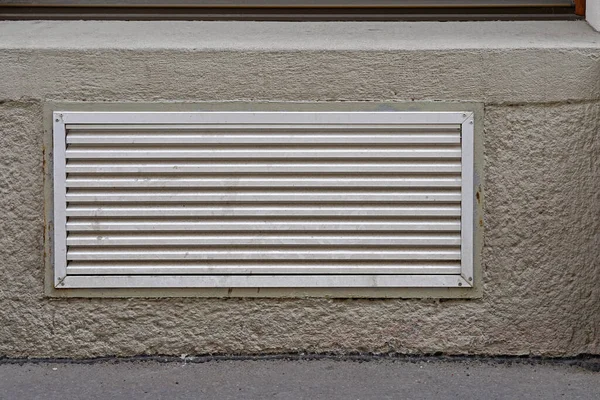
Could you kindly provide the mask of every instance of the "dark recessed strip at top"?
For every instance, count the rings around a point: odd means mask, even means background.
[[[169,2],[160,0],[0,0],[0,19],[123,19],[146,20],[321,20],[430,20],[541,19],[576,19],[574,3],[570,0],[369,0],[190,0],[177,0]]]

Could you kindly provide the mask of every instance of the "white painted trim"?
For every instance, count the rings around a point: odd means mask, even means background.
[[[600,0],[586,0],[586,20],[596,31],[600,32]]]
[[[413,288],[432,287],[468,287],[471,285],[459,275],[304,275],[300,276],[286,275],[224,275],[182,276],[170,275],[154,276],[124,275],[122,276],[68,276],[59,288],[203,288],[328,288],[380,288],[409,287]]]
[[[474,160],[474,117],[471,112],[468,117],[462,125],[462,152],[461,161],[462,165],[461,180],[462,184],[461,195],[461,268],[462,270],[461,275],[472,285],[473,281],[474,243]]]
[[[53,218],[54,222],[53,227],[54,231],[53,240],[54,281],[56,288],[67,275],[66,260],[67,247],[66,242],[66,159],[65,155],[66,151],[66,133],[64,121],[60,112],[54,112],[53,115],[53,209],[54,213]]]

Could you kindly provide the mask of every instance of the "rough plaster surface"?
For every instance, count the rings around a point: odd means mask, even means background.
[[[0,211],[0,357],[91,357],[104,355],[317,352],[375,352],[477,354],[526,354],[562,356],[584,353],[600,354],[600,68],[600,47],[581,49],[546,49],[437,52],[223,52],[104,50],[4,50],[0,55],[3,78],[0,89]],[[471,300],[213,299],[200,298],[140,299],[48,299],[43,294],[43,135],[42,112],[44,101],[146,101],[161,100],[210,101],[252,99],[288,101],[351,100],[410,101],[413,97],[422,100],[475,100],[486,102],[484,129],[486,195],[483,264],[484,298]]]
[[[38,98],[49,100],[98,101],[201,101],[232,100],[271,101],[378,101],[469,100],[491,103],[546,102],[593,100],[600,98],[600,42],[596,47],[583,49],[445,50],[419,51],[261,51],[113,50],[12,50],[0,52],[3,80],[0,90],[0,99]]]

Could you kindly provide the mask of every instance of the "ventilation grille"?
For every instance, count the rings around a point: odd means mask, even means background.
[[[407,123],[393,113],[218,113],[192,113],[200,123],[186,121],[184,112],[180,123],[144,123],[143,113],[137,113],[134,122],[126,123],[128,113],[117,113],[121,123],[64,123],[64,183],[65,259],[67,276],[148,275],[312,275],[325,274],[348,275],[461,275],[462,123]]]

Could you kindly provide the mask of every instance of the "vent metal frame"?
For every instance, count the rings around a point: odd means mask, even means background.
[[[474,174],[474,115],[472,111],[415,112],[399,111],[351,112],[329,111],[292,111],[288,112],[272,111],[249,112],[244,111],[172,112],[53,111],[53,216],[54,224],[52,264],[54,275],[54,289],[198,288],[472,288],[474,279]],[[327,275],[113,275],[68,275],[66,256],[66,138],[67,124],[166,124],[231,123],[242,124],[250,122],[257,122],[295,124],[320,121],[369,124],[374,122],[392,124],[460,124],[461,131],[461,273],[444,275],[410,274],[386,275],[382,274],[362,275],[331,274]]]

